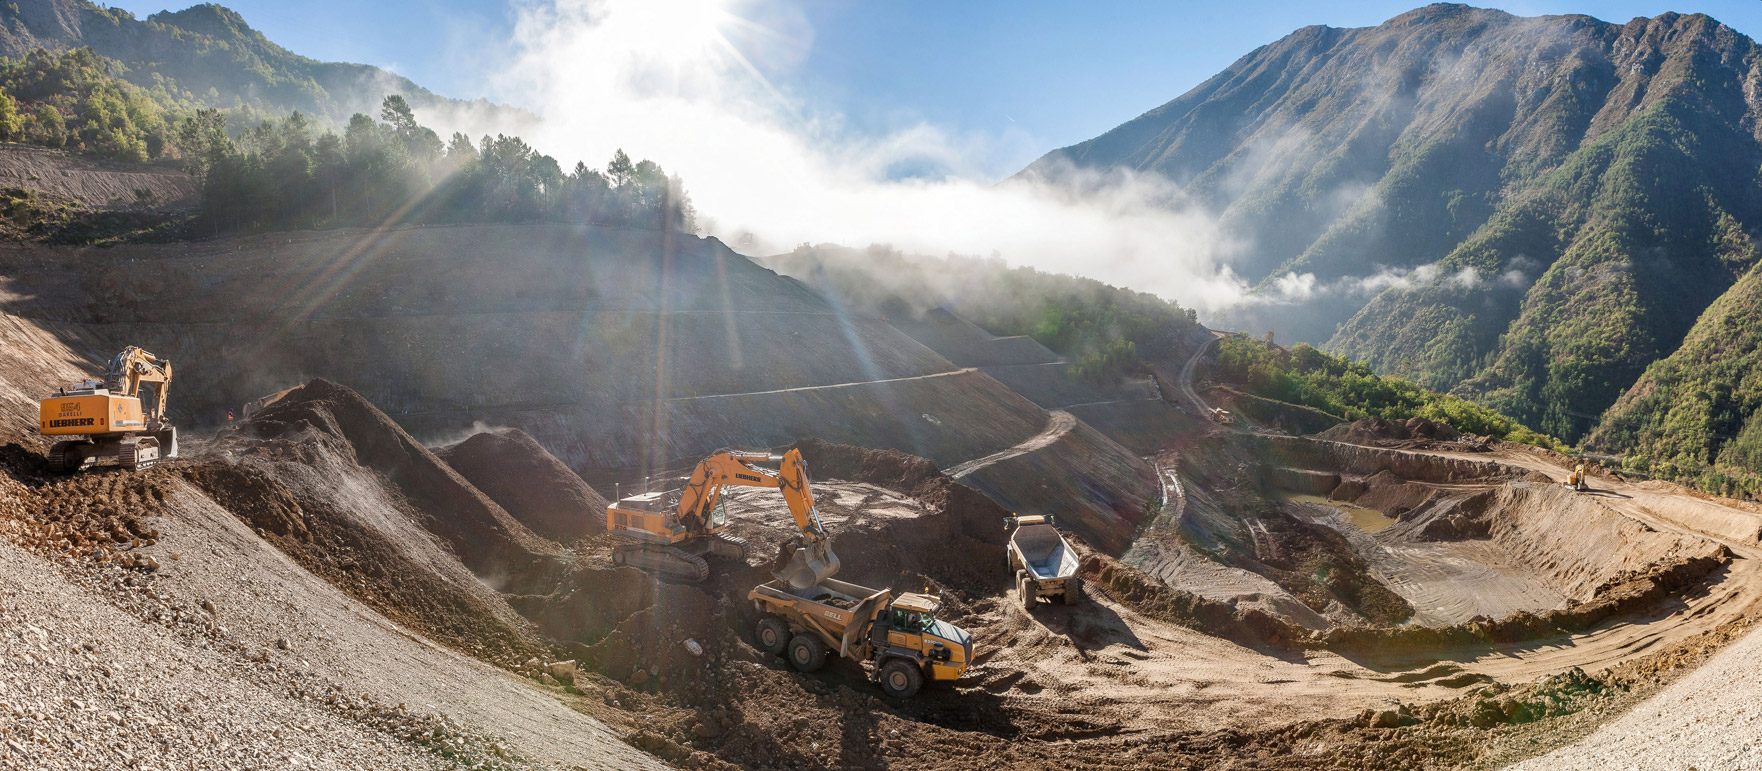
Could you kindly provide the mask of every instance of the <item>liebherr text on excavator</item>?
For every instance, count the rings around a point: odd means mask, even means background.
[[[55,443],[49,451],[49,467],[56,472],[76,471],[101,458],[114,458],[125,468],[138,469],[163,458],[177,456],[177,433],[166,415],[167,391],[172,375],[171,362],[131,345],[112,358],[104,382],[88,380],[62,389],[40,402],[40,431],[44,436],[71,437]]]
[[[621,541],[613,550],[613,564],[630,565],[692,581],[707,580],[710,571],[705,554],[744,560],[747,543],[724,533],[728,523],[723,492],[727,486],[771,488],[781,492],[806,542],[777,573],[800,586],[809,586],[837,572],[838,560],[830,551],[811,492],[806,465],[798,449],[779,456],[761,452],[721,451],[699,462],[683,489],[667,492],[651,492],[622,498],[607,507],[607,532]],[[753,464],[779,462],[777,471]]]

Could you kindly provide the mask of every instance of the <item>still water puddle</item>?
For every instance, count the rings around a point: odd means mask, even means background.
[[[1288,501],[1324,506],[1340,512],[1356,527],[1366,532],[1376,532],[1396,523],[1397,519],[1391,518],[1376,510],[1345,502],[1334,501],[1322,496],[1312,495],[1293,495],[1286,496]]]

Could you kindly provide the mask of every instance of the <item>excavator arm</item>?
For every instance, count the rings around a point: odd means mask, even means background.
[[[112,392],[125,396],[139,398],[142,383],[152,384],[153,401],[151,405],[143,405],[144,417],[149,424],[161,423],[165,419],[168,385],[172,377],[171,362],[131,345],[116,355],[110,363],[106,378],[108,387]]]
[[[793,449],[781,457],[768,454],[731,451],[718,452],[698,464],[681,494],[677,510],[680,521],[695,532],[709,528],[711,515],[726,486],[739,486],[778,489],[783,496],[799,531],[807,545],[796,549],[788,564],[775,572],[798,588],[813,586],[837,573],[839,562],[830,549],[829,536],[822,523],[813,496],[805,462],[799,450]],[[780,467],[775,471],[752,464],[778,462]]]

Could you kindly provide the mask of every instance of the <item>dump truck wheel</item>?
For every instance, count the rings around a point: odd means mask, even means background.
[[[895,658],[883,665],[880,674],[881,687],[888,696],[901,699],[910,698],[920,690],[923,682],[923,674],[921,668],[914,663],[905,659]]]
[[[1065,606],[1075,605],[1080,601],[1083,588],[1083,581],[1079,578],[1073,577],[1067,581],[1062,599]]]
[[[770,655],[781,655],[789,645],[790,637],[787,627],[782,621],[774,617],[767,616],[758,621],[756,628],[755,635],[759,648]]]
[[[800,672],[809,673],[816,671],[824,666],[827,652],[824,644],[819,638],[799,633],[788,642],[788,657],[791,665]]]
[[[1037,589],[1033,581],[1024,576],[1018,584],[1018,592],[1021,603],[1025,609],[1032,610],[1036,605],[1038,600]]]

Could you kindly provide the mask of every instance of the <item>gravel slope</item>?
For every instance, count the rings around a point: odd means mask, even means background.
[[[23,551],[0,537],[0,768],[472,768],[663,769],[659,760],[624,743],[608,725],[567,705],[563,696],[414,635],[299,566],[225,511],[182,482],[166,504],[172,515],[154,518],[158,543],[143,547],[162,567],[146,573],[86,562],[63,564]]]
[[[1512,771],[1560,771],[1620,769],[1762,769],[1762,630],[1751,632],[1699,668],[1629,712],[1576,743],[1511,767]]]

